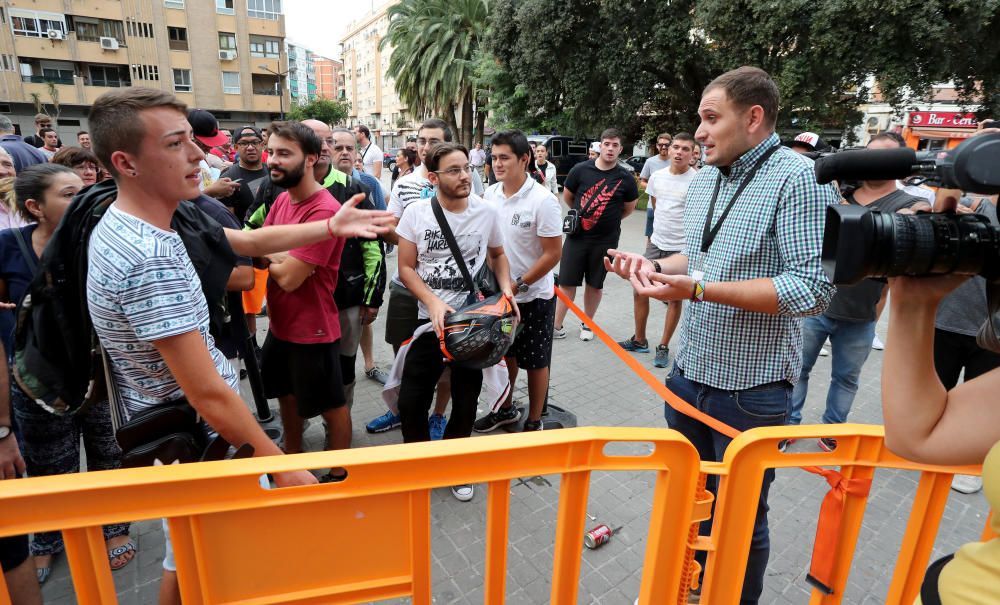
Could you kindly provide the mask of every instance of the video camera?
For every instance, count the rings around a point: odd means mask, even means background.
[[[1000,227],[993,226],[986,217],[976,214],[921,213],[909,215],[871,211],[856,205],[828,206],[822,253],[822,266],[834,285],[852,284],[869,277],[919,276],[948,274],[981,275],[990,282],[1000,282]],[[910,179],[907,181],[985,195],[1000,194],[1000,132],[973,136],[950,151],[918,153],[909,148],[847,151],[820,156],[815,162],[816,182]]]

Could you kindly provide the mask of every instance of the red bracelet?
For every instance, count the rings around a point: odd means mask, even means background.
[[[336,237],[333,232],[331,226],[332,217],[329,217],[326,223],[327,230],[329,235],[331,239],[335,239]]]

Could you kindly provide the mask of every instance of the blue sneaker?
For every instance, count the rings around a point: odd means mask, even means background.
[[[370,421],[366,426],[366,430],[370,433],[379,433],[388,431],[401,426],[401,421],[400,416],[388,410],[386,413]]]
[[[439,414],[432,414],[428,419],[430,436],[431,440],[439,440],[443,439],[447,422],[447,418]]]
[[[643,342],[637,341],[634,335],[627,340],[618,343],[625,351],[641,353],[647,353],[650,351],[648,342]]]

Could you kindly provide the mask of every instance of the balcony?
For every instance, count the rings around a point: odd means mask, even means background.
[[[74,78],[64,78],[41,76],[34,76],[21,75],[22,82],[28,83],[45,84],[51,83],[59,85],[74,85],[75,83]]]
[[[254,112],[280,113],[282,106],[281,98],[273,93],[269,94],[259,94],[255,92],[253,96],[252,108]],[[291,103],[285,103],[284,106],[288,107]]]
[[[69,61],[73,60],[72,54],[70,48],[70,42],[67,40],[51,40],[47,38],[36,38],[20,36],[14,36],[14,48],[17,56],[23,58],[30,57],[51,60],[62,60]]]
[[[77,41],[78,60],[90,63],[101,63],[124,64],[128,63],[127,50],[123,47],[117,50],[113,50],[103,49],[98,41]]]
[[[47,103],[51,100],[49,85],[48,83],[25,82],[23,85],[25,99],[30,100],[33,93],[37,93],[43,102]],[[56,83],[55,87],[60,103],[67,103],[72,104],[78,102],[78,98],[77,87],[72,82],[68,84]]]

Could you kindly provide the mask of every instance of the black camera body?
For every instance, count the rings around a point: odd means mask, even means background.
[[[827,209],[822,256],[824,270],[835,285],[855,283],[867,277],[883,277],[955,274],[981,275],[991,282],[1000,282],[1000,227],[992,225],[986,217],[975,214],[941,214],[921,213],[910,215],[872,211],[860,206],[838,205]],[[948,152],[918,154],[907,148],[880,150],[859,150],[824,156],[816,160],[817,182],[861,180],[892,180],[917,176],[916,181],[941,187],[988,195],[1000,193],[1000,132],[972,137]]]

